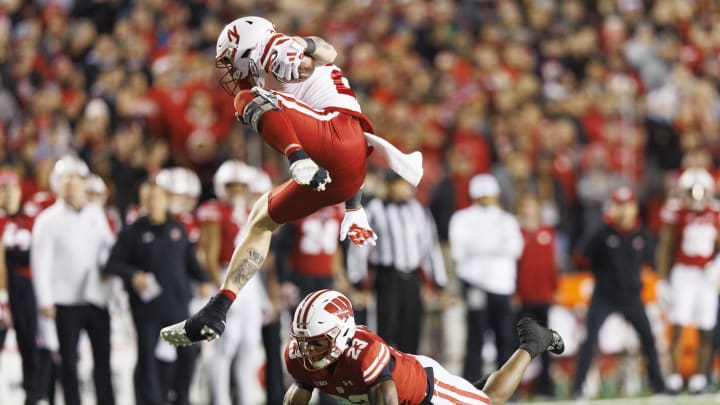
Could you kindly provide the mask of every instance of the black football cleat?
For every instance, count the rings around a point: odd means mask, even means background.
[[[550,346],[549,346],[547,350],[552,353],[558,355],[563,353],[565,348],[564,342],[562,338],[559,333],[551,329],[547,329],[552,333],[552,342]]]

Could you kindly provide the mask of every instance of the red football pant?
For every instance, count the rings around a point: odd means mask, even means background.
[[[285,148],[278,140],[295,139],[317,164],[328,170],[332,181],[324,191],[317,191],[306,185],[299,185],[291,179],[272,190],[269,196],[269,215],[276,223],[284,223],[305,217],[323,207],[346,201],[359,190],[365,179],[368,148],[362,128],[358,119],[344,112],[328,110],[316,110],[286,94],[276,92],[282,111],[271,110],[264,113],[259,121],[260,135],[276,149]],[[243,111],[244,106],[236,103],[236,111]]]

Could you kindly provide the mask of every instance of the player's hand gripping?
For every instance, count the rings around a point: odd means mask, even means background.
[[[289,82],[300,78],[299,69],[305,50],[303,46],[292,38],[282,33],[277,33],[272,35],[262,47],[261,63],[266,72],[273,73],[278,80],[285,82]]]
[[[346,209],[345,215],[340,227],[340,240],[344,241],[347,236],[356,245],[362,246],[371,245],[376,245],[377,235],[371,228],[368,222],[366,213],[361,205],[359,208],[353,209]]]
[[[202,340],[206,340],[211,341],[217,339],[225,331],[226,315],[233,301],[222,293],[218,293],[212,298],[208,302],[203,308],[186,320],[166,327],[161,330],[161,338],[171,344],[177,346],[189,346]]]
[[[331,178],[327,170],[317,165],[304,150],[299,149],[288,156],[290,174],[294,181],[301,185],[308,185],[317,191],[324,191],[327,184],[331,183]]]

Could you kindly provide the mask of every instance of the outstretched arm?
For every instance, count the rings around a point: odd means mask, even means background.
[[[372,405],[399,405],[397,390],[393,380],[387,380],[370,387],[368,392],[369,402]]]
[[[675,253],[675,242],[676,234],[674,226],[670,224],[663,224],[661,227],[658,246],[656,250],[656,270],[662,279],[667,279],[669,275],[672,261]]]
[[[308,390],[303,388],[296,384],[292,384],[287,390],[283,400],[283,405],[307,405],[311,398],[312,392]]]

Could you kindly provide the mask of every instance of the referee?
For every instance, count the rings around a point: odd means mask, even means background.
[[[628,187],[620,187],[613,192],[603,223],[599,228],[591,232],[580,246],[580,255],[589,261],[595,278],[595,286],[586,319],[587,330],[585,342],[580,352],[573,387],[573,396],[579,398],[583,396],[583,385],[595,351],[599,331],[606,318],[613,312],[619,312],[632,326],[639,336],[647,363],[647,369],[652,389],[656,392],[663,392],[665,387],[661,374],[653,333],[641,297],[641,270],[644,263],[651,262],[653,257],[653,250],[649,234],[638,222],[638,206],[634,192]]]
[[[437,236],[436,226],[430,214],[414,197],[414,188],[392,171],[386,171],[384,176],[386,191],[384,199],[372,199],[366,207],[369,223],[379,236],[376,246],[370,248],[351,245],[348,252],[348,277],[354,285],[366,276],[369,263],[375,271],[374,285],[376,294],[377,309],[378,334],[390,344],[404,352],[417,354],[423,310],[421,298],[422,280],[421,271],[425,273],[425,278],[432,281],[436,287],[443,288],[448,280]]]

